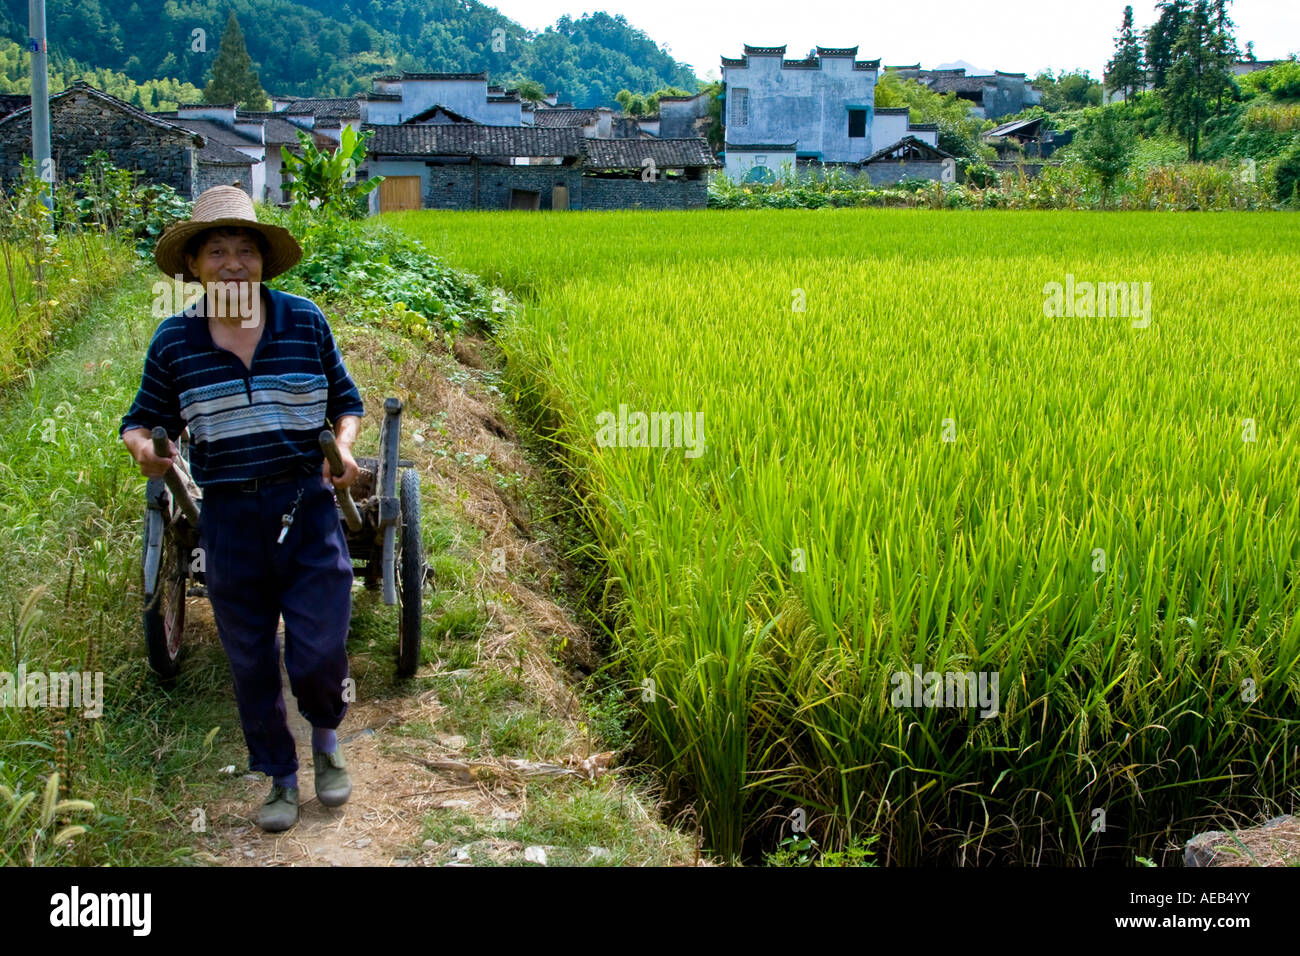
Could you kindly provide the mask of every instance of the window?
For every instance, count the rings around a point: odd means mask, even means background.
[[[748,106],[749,92],[747,88],[735,89],[732,101],[732,126],[747,126],[749,121],[749,110]]]
[[[866,135],[866,109],[849,109],[848,114],[848,136],[851,138],[864,138]]]

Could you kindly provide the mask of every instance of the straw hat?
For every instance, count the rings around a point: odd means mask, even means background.
[[[195,200],[191,219],[175,223],[167,228],[155,246],[154,259],[159,268],[168,276],[181,275],[186,282],[199,283],[198,277],[192,274],[186,262],[184,252],[187,241],[197,233],[216,227],[242,227],[258,231],[264,236],[269,247],[263,258],[262,279],[269,279],[292,268],[302,257],[302,247],[284,227],[258,222],[252,199],[243,190],[233,186],[216,186],[205,191]]]

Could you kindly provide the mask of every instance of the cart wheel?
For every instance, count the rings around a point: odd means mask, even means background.
[[[419,473],[409,467],[401,473],[399,494],[401,517],[400,553],[397,580],[399,612],[399,647],[397,671],[400,676],[410,676],[417,669],[420,659],[424,565],[421,534]]]
[[[182,554],[175,534],[167,531],[161,512],[150,507],[146,512],[144,541],[145,555],[144,609],[143,620],[149,663],[158,677],[166,681],[175,677],[179,671],[181,643],[185,619],[185,602],[188,571],[186,555]],[[153,581],[149,580],[149,553],[151,542],[160,552]]]

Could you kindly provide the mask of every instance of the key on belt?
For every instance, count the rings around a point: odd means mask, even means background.
[[[283,543],[294,520],[294,516],[303,494],[303,489],[300,487],[297,495],[288,513],[284,514],[281,519],[282,529],[277,540],[277,544]]]

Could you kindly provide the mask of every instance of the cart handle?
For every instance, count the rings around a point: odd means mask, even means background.
[[[176,467],[172,463],[164,476],[167,487],[185,515],[196,529],[199,525],[199,511]],[[166,429],[156,425],[151,432],[154,455],[160,458],[171,458]]]
[[[328,430],[322,430],[319,437],[320,445],[334,477],[344,474],[344,468],[333,433]],[[359,532],[362,526],[362,520],[348,488],[336,488],[337,497],[349,530],[354,533]]]

